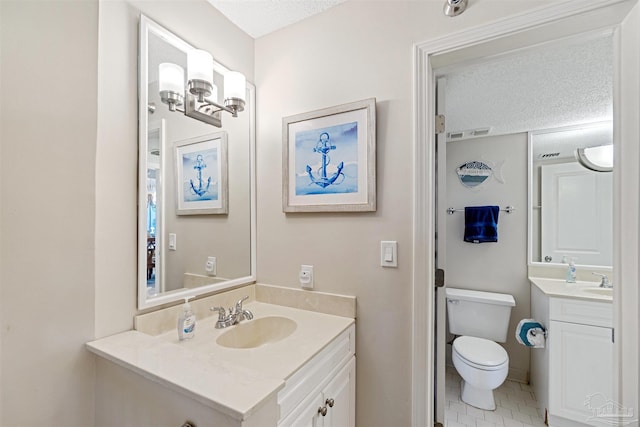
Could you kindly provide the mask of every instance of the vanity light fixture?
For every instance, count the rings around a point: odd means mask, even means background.
[[[613,145],[611,144],[606,145],[582,148],[578,148],[575,153],[576,158],[581,165],[588,169],[599,172],[609,172],[613,171]]]
[[[245,103],[246,79],[243,74],[233,71],[224,74],[224,105],[218,104],[218,88],[213,82],[213,58],[210,53],[202,50],[194,49],[187,53],[187,87],[184,86],[184,69],[178,65],[171,63],[160,63],[159,68],[159,89],[161,101],[169,106],[169,110],[182,112],[186,115],[217,127],[222,127],[221,111],[226,111],[236,118],[238,112],[243,112]]]

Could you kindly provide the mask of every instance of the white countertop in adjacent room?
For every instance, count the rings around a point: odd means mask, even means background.
[[[611,293],[606,295],[606,291],[599,287],[599,282],[578,281],[575,283],[568,283],[564,280],[535,277],[529,277],[530,282],[548,296],[577,299],[605,302],[611,303],[613,298]]]

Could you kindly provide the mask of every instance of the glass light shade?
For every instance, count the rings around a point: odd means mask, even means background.
[[[235,98],[240,100],[245,101],[246,85],[246,78],[242,73],[234,71],[230,71],[224,75],[224,98],[227,99]]]
[[[208,51],[194,49],[187,52],[187,70],[188,80],[203,80],[210,83],[213,83],[213,57]]]
[[[613,171],[613,144],[597,146],[594,147],[580,148],[576,152],[578,161],[585,167],[592,170],[602,172]]]
[[[165,91],[174,92],[180,94],[184,94],[184,71],[182,67],[172,63],[161,63],[159,66],[159,92]]]

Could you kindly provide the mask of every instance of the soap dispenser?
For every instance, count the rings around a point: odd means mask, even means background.
[[[193,312],[189,303],[189,299],[194,298],[192,296],[184,298],[185,302],[182,308],[182,311],[178,318],[177,327],[178,337],[180,340],[184,340],[192,338],[195,334],[196,318]]]
[[[566,282],[569,283],[576,283],[576,281],[577,273],[575,264],[576,258],[569,258],[569,265],[567,269],[566,276]]]

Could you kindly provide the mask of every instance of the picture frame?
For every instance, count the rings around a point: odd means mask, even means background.
[[[174,150],[176,165],[176,179],[175,183],[176,201],[176,215],[228,214],[228,171],[227,132],[217,132],[176,142],[174,146]]]
[[[363,100],[283,118],[283,212],[367,212],[376,211],[376,102],[375,97]]]

